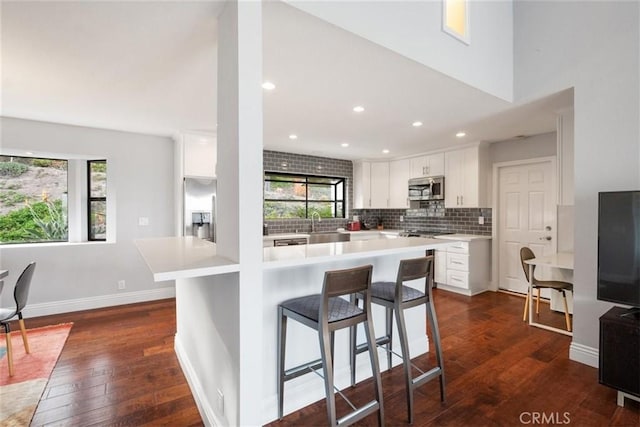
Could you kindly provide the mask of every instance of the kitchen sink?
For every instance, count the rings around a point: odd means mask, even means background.
[[[326,232],[313,232],[309,234],[308,243],[311,244],[321,243],[338,242],[350,241],[350,235],[347,233],[342,233],[331,231]]]

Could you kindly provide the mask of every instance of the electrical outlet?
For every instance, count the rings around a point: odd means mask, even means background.
[[[402,215],[400,215],[399,220],[401,222],[405,221],[404,220],[404,216]]]
[[[124,290],[126,288],[126,284],[125,280],[118,280],[118,290]]]
[[[480,225],[484,225],[484,218],[483,216],[479,216],[478,219],[478,224]]]
[[[217,411],[220,415],[224,415],[224,396],[221,390],[219,389],[217,389],[218,396],[217,399]]]
[[[149,224],[149,218],[147,217],[139,217],[139,226],[148,226]]]

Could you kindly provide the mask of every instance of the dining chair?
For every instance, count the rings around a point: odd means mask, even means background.
[[[524,262],[526,261],[535,258],[533,251],[527,247],[522,247],[520,250],[520,259],[527,283],[531,283],[531,291],[536,288],[537,292],[536,309],[536,314],[539,314],[540,290],[544,288],[553,289],[562,293],[564,306],[566,327],[567,331],[572,331],[567,301],[566,295],[566,291],[570,291],[573,292],[573,284],[568,282],[553,280],[539,280],[535,278],[535,265],[531,266],[532,281],[529,277],[529,265]],[[529,302],[530,293],[527,291],[523,313],[523,321],[526,321]]]
[[[10,320],[17,316],[26,353],[30,353],[26,330],[23,318],[22,311],[26,305],[27,301],[32,277],[37,263],[31,262],[20,275],[16,283],[14,290],[14,294],[15,308],[0,308],[0,324],[4,327],[6,343],[9,372],[9,376],[13,376],[14,372],[13,365],[13,356],[11,339]]]

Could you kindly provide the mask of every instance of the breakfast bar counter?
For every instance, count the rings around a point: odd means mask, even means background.
[[[241,405],[258,405],[262,425],[277,419],[276,348],[278,304],[289,299],[321,292],[325,271],[367,265],[373,265],[373,280],[395,281],[399,260],[424,256],[426,250],[446,247],[451,241],[411,237],[399,238],[263,248],[263,264],[254,266],[262,270],[262,282],[250,289],[240,289],[238,276],[244,273],[231,261],[217,257],[214,243],[191,241],[185,238],[148,239],[135,242],[154,274],[155,281],[175,279],[177,328],[175,347],[178,358],[206,424],[236,425]],[[319,358],[317,333],[296,322],[290,322],[287,339],[286,362],[287,367]],[[285,389],[285,414],[324,398],[324,384],[315,375],[304,375],[286,383]],[[407,334],[412,358],[426,352],[429,347],[426,331],[426,319],[424,305],[406,310]],[[348,334],[346,330],[335,333],[335,385],[340,388],[349,386]],[[246,402],[239,398],[243,384],[241,371],[254,368],[250,386],[260,389],[261,402]],[[360,354],[357,360],[358,382],[372,375],[366,354]],[[384,308],[373,306],[374,327],[379,336],[384,329]],[[259,344],[250,351],[242,351],[247,341]],[[424,280],[406,283],[424,290]],[[380,349],[379,360],[387,360]],[[358,334],[359,340],[364,341],[364,332]],[[386,369],[386,363],[380,363],[381,369]]]

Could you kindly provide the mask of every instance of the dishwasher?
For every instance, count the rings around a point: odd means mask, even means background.
[[[274,239],[274,246],[284,246],[299,245],[303,245],[307,244],[307,239],[305,238],[289,238],[287,239]]]

